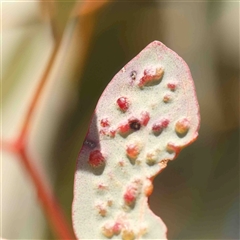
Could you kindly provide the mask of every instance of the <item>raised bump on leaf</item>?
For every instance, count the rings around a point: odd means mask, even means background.
[[[125,97],[121,97],[117,99],[117,104],[120,110],[124,112],[128,110],[129,106],[129,100]]]
[[[166,239],[167,228],[160,218],[153,214],[148,205],[148,197],[153,189],[152,178],[167,166],[167,162],[174,159],[182,148],[194,141],[198,135],[199,123],[199,110],[192,78],[187,64],[174,52],[158,41],[154,41],[150,44],[138,55],[116,74],[103,93],[97,104],[86,139],[92,139],[83,145],[79,155],[75,176],[73,209],[72,209],[74,230],[78,239],[149,239]],[[101,154],[96,154],[96,164],[104,162],[104,169],[89,166],[89,157],[95,150],[96,144]],[[107,153],[107,160],[101,153]],[[121,95],[127,99],[120,99]],[[107,119],[112,119],[108,123]],[[111,204],[108,204],[110,198]]]
[[[102,119],[101,119],[100,123],[102,127],[109,127],[110,125],[108,118],[104,118]]]
[[[105,158],[102,154],[100,150],[95,150],[91,152],[90,153],[88,163],[93,167],[98,167],[102,166],[105,162]]]
[[[139,87],[147,86],[153,84],[155,82],[160,81],[164,73],[164,72],[163,68],[159,67],[155,68],[149,68],[144,70],[144,73],[138,84]]]

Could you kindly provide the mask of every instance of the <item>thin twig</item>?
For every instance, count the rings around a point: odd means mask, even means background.
[[[25,148],[23,148],[18,151],[22,163],[29,176],[32,180],[36,189],[38,196],[38,198],[46,214],[47,217],[48,215],[48,220],[50,223],[60,239],[76,239],[73,235],[69,225],[65,219],[64,215],[57,201],[49,189],[42,176],[40,176],[39,172],[36,168],[33,163],[33,159],[30,159],[27,154]]]

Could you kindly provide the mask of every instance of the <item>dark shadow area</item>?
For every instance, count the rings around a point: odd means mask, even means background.
[[[153,134],[153,135],[157,137],[160,136],[163,131],[163,129],[162,129],[158,131],[154,131]]]
[[[134,166],[136,163],[136,159],[138,158],[132,158],[128,156],[127,157],[127,158],[131,164],[132,165]]]
[[[78,165],[77,171],[88,171],[96,175],[101,175],[103,172],[105,168],[105,163],[102,164],[98,166],[92,166],[88,163],[86,164],[89,160],[90,153],[94,150],[101,150],[99,142],[100,141],[98,132],[97,123],[97,117],[95,113],[94,113],[92,117],[90,125],[90,129],[88,130],[88,134],[85,139],[83,143],[82,149],[81,148],[80,155],[81,155],[82,150],[84,155],[85,157],[81,160],[85,162],[84,163]]]
[[[92,168],[92,171],[91,171],[94,175],[99,176],[103,174],[105,168],[105,164],[101,165],[101,166],[96,168]]]
[[[196,142],[184,149],[174,161],[170,161],[167,168],[158,175],[154,181],[154,189],[153,194],[150,198],[150,205],[155,214],[159,215],[163,219],[169,230],[168,235],[168,239],[205,239],[206,234],[212,239],[217,239],[216,236],[224,235],[226,239],[239,239],[239,217],[237,213],[239,213],[239,153],[238,149],[240,144],[239,139],[238,130],[215,135],[216,133],[209,131],[213,142],[204,142],[204,136],[201,136],[201,131],[199,138]],[[228,225],[227,218],[232,219]],[[226,229],[232,230],[226,233]],[[235,219],[234,223],[231,221]]]
[[[186,131],[182,133],[176,131],[176,133],[179,138],[183,138],[187,135],[188,131]]]

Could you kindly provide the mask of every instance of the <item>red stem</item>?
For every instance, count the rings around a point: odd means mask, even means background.
[[[21,161],[24,167],[31,179],[35,186],[38,196],[38,198],[47,216],[50,223],[54,229],[60,239],[75,239],[66,220],[56,199],[55,198],[48,189],[49,189],[42,176],[40,176],[39,171],[33,166],[32,162],[33,160],[28,157],[25,148],[23,147],[24,148],[19,148],[19,149],[18,153],[21,158]]]
[[[24,119],[20,134],[20,139],[25,138],[28,133],[28,131],[30,127],[33,116],[33,114],[39,101],[44,88],[47,82],[47,80],[51,70],[56,58],[60,45],[60,41],[55,44],[55,45],[50,58],[48,62],[47,66],[40,81],[32,100],[31,101]]]

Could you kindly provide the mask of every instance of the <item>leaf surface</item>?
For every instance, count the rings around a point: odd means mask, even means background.
[[[75,176],[73,210],[73,224],[76,235],[79,239],[104,239],[108,238],[128,240],[135,239],[166,239],[166,227],[160,218],[151,211],[148,205],[148,198],[153,189],[152,180],[159,172],[167,166],[167,162],[174,159],[182,148],[194,141],[198,137],[199,121],[199,109],[193,81],[188,67],[181,57],[160,42],[154,41],[143,50],[138,55],[116,74],[101,96],[98,102],[90,124],[89,130],[79,155]]]

